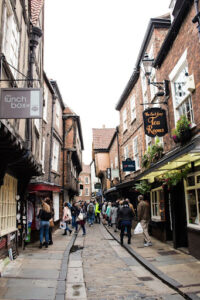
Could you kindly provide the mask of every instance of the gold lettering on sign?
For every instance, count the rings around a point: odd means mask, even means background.
[[[147,120],[148,124],[149,124],[146,128],[146,129],[148,133],[149,134],[153,134],[155,137],[157,134],[158,133],[164,133],[164,129],[162,128],[154,128],[154,126],[158,126],[160,125],[160,121],[155,119],[163,116],[163,112],[145,112],[146,117],[148,117]]]

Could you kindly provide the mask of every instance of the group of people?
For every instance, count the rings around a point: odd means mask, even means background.
[[[138,198],[137,215],[134,208],[129,199],[120,199],[113,203],[109,202],[104,202],[102,209],[102,215],[108,226],[115,226],[115,233],[120,228],[120,237],[121,245],[123,245],[123,240],[126,232],[128,239],[128,244],[132,243],[131,242],[131,233],[132,223],[134,216],[141,225],[143,230],[144,238],[144,247],[152,246],[151,240],[148,231],[148,226],[150,218],[150,207],[148,202],[144,199],[143,195],[139,195]]]
[[[65,223],[65,227],[63,235],[67,235],[67,232],[72,233],[72,229],[68,226],[72,223],[72,228],[74,228],[76,233],[78,230],[78,225],[80,225],[82,229],[82,234],[85,235],[86,234],[86,230],[85,225],[87,220],[90,227],[95,222],[99,224],[101,219],[100,216],[102,212],[103,221],[106,221],[108,226],[113,226],[115,227],[114,231],[116,232],[120,228],[120,237],[121,245],[123,245],[123,239],[126,232],[128,239],[128,244],[132,243],[131,242],[131,231],[133,218],[136,217],[136,212],[133,206],[127,198],[123,200],[121,199],[113,203],[109,202],[104,202],[102,206],[100,202],[91,200],[89,204],[83,201],[70,203],[66,202],[64,203],[63,214],[63,222]],[[52,238],[52,233],[51,220],[53,220],[54,212],[50,205],[50,198],[45,198],[42,202],[42,207],[39,212],[38,217],[40,220],[40,249],[44,245],[46,248],[53,243]],[[137,215],[137,219],[140,223],[142,227],[144,236],[144,247],[152,246],[151,240],[148,231],[148,225],[150,218],[150,209],[148,201],[145,201],[143,195],[139,195],[138,198]],[[45,235],[45,243],[43,243],[43,238]]]

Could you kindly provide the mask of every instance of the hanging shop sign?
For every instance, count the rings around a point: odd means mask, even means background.
[[[167,125],[166,112],[166,111],[160,108],[150,108],[152,109],[148,109],[143,112],[143,117],[145,134],[151,137],[159,136],[160,137],[164,136],[168,131]]]
[[[101,189],[101,183],[95,183],[94,186],[95,189]]]
[[[1,89],[0,106],[0,118],[5,119],[17,119],[15,118],[24,119],[34,119],[34,118],[38,119],[42,118],[42,110],[43,106],[42,95],[42,89],[38,88],[37,89],[29,88],[3,88],[5,89]]]
[[[135,171],[135,161],[134,161],[129,158],[127,158],[126,161],[122,161],[123,171],[124,172]]]

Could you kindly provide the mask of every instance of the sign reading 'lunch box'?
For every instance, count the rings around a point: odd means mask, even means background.
[[[0,118],[5,119],[17,119],[15,118],[24,119],[34,118],[38,119],[42,118],[42,109],[43,105],[42,96],[42,89],[36,88],[38,89],[28,88],[3,88],[5,89],[1,89],[0,108]]]
[[[160,137],[164,136],[168,131],[167,124],[166,115],[166,111],[160,108],[150,108],[152,109],[148,109],[143,112],[143,116],[144,124],[145,134],[151,137],[159,136]]]

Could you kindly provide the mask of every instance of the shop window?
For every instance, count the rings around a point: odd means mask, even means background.
[[[16,230],[16,205],[17,185],[17,179],[7,174],[6,174],[4,178],[4,183],[0,188],[0,236],[6,235],[7,234]]]
[[[164,221],[165,219],[165,215],[164,198],[164,193],[162,188],[158,188],[151,191],[151,216],[152,220],[157,221]]]
[[[185,180],[186,205],[187,213],[187,221],[188,227],[191,227],[200,229],[200,173],[194,173],[196,174],[192,174],[187,177],[187,180]]]

